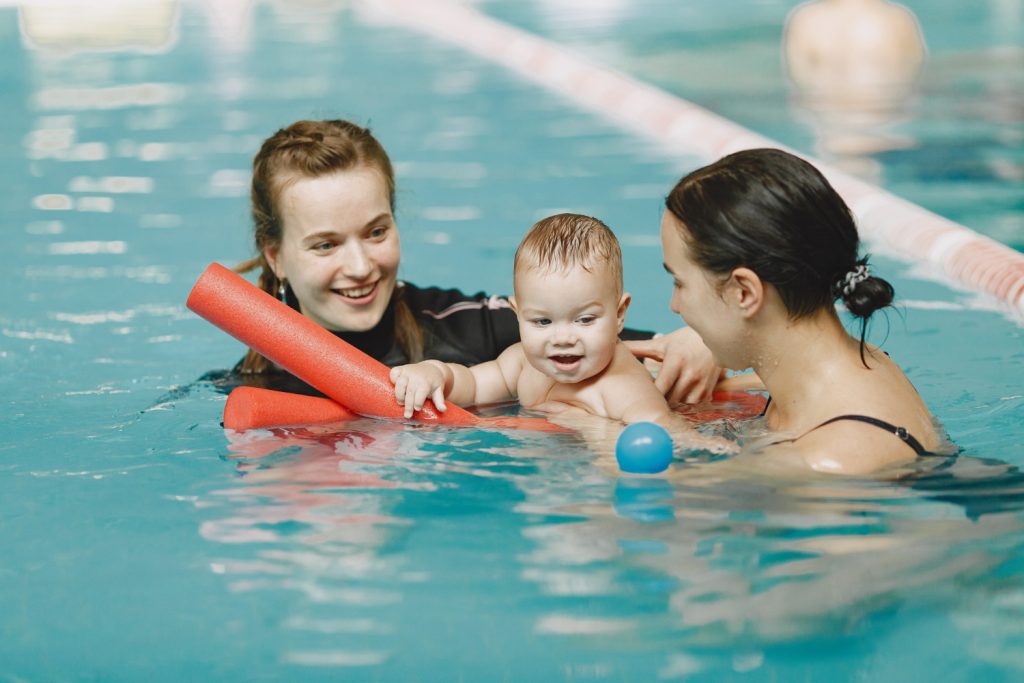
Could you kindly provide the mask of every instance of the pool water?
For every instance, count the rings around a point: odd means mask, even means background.
[[[514,3],[499,0],[483,4],[490,13],[525,29],[544,35],[607,64],[683,97],[784,144],[815,155],[921,205],[1020,250],[1024,250],[1024,111],[1024,38],[1021,27],[1023,8],[1012,2],[946,3],[911,1],[901,3],[916,13],[929,53],[917,85],[888,110],[865,113],[837,122],[805,105],[786,77],[780,53],[781,19],[799,3],[774,0],[720,4],[655,0],[582,2],[578,0]]]
[[[4,404],[0,450],[0,674],[11,681],[132,680],[616,680],[1020,680],[1024,673],[1024,398],[1022,329],[999,305],[883,255],[874,260],[901,300],[870,333],[905,369],[962,453],[896,481],[778,477],[693,455],[659,478],[626,478],[579,436],[425,427],[361,420],[342,425],[226,433],[219,425],[225,395],[195,378],[239,359],[243,346],[183,308],[189,288],[209,262],[234,263],[250,255],[246,198],[250,158],[265,135],[298,118],[339,116],[370,123],[397,163],[404,277],[413,282],[503,293],[511,288],[511,252],[533,220],[560,209],[602,216],[621,236],[633,327],[662,330],[675,328],[657,234],[661,197],[677,176],[705,160],[674,157],[490,63],[384,22],[357,3],[152,2],[107,4],[120,18],[49,3],[0,8],[4,126],[2,144],[5,302],[0,311],[0,390]],[[1014,8],[992,1],[971,12],[914,4],[932,49],[921,107],[899,127],[917,143],[875,156],[867,167],[886,188],[1020,248],[1020,186],[1003,178],[1020,166],[1019,120],[990,45],[1020,46],[1021,21],[995,20]],[[591,53],[792,146],[813,152],[813,137],[794,114],[782,80],[765,63],[791,2],[687,3],[682,41],[669,28],[676,3],[593,3],[615,13],[613,23],[562,19],[572,3],[481,3],[480,10]],[[721,77],[655,69],[679,42],[714,59]],[[751,78],[729,83],[754,68],[770,95],[750,96]],[[715,433],[752,427],[712,423]]]

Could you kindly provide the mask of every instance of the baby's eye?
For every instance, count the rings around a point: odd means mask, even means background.
[[[597,320],[597,316],[591,315],[585,315],[578,318],[578,322],[583,325],[589,325],[593,323]]]
[[[536,318],[531,320],[531,323],[539,327],[543,327],[548,325],[551,323],[550,319],[544,318]]]

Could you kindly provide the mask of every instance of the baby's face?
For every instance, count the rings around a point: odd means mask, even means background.
[[[629,297],[619,293],[613,279],[604,272],[588,272],[582,268],[575,267],[561,272],[525,268],[516,273],[515,288],[515,303],[522,343],[528,361],[534,368],[560,383],[577,383],[597,375],[607,367],[613,358]]]

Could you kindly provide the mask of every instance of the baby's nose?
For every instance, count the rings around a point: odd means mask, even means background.
[[[555,344],[568,345],[575,344],[577,340],[577,335],[572,325],[557,325],[555,331],[554,338]]]

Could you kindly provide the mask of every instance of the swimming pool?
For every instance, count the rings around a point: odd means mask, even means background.
[[[903,2],[917,15],[930,53],[916,88],[902,107],[847,122],[841,137],[826,118],[802,105],[781,69],[779,18],[798,3],[776,1],[731,3],[726,8],[707,3],[674,3],[657,0],[586,2],[566,0],[549,3],[485,2],[488,12],[513,24],[545,36],[706,107],[764,135],[848,169],[938,213],[1024,251],[1024,222],[1021,218],[1024,142],[1021,112],[1024,107],[1024,51],[1020,25],[1022,10],[1017,3],[985,2],[967,5]]]
[[[1024,669],[1024,537],[1022,533],[1024,412],[1022,328],[989,300],[934,281],[911,265],[880,257],[877,265],[895,283],[903,307],[872,331],[910,376],[964,453],[955,464],[905,483],[767,480],[740,474],[723,480],[697,462],[655,479],[623,479],[575,438],[354,422],[341,430],[307,429],[226,435],[218,424],[224,396],[193,379],[237,360],[242,346],[183,309],[186,293],[208,262],[233,263],[249,254],[246,190],[250,157],[266,133],[298,117],[341,116],[370,122],[397,162],[406,279],[467,289],[509,290],[511,251],[530,222],[559,208],[603,216],[622,237],[633,327],[672,328],[656,233],[661,194],[697,158],[678,158],[486,62],[340,3],[115,4],[128,26],[105,18],[102,32],[54,3],[0,9],[7,125],[3,132],[6,300],[0,312],[0,378],[4,399],[0,513],[0,673],[13,680],[562,680],[1019,679]],[[959,78],[931,75],[940,94],[902,127],[924,145],[879,156],[888,188],[982,231],[1020,226],[1020,188],[989,171],[1021,164],[1013,123],[976,116],[990,49],[1004,30],[1019,44],[1021,21],[996,20],[1007,4],[992,2],[973,14],[913,4],[929,38],[933,69],[952,62]],[[782,84],[766,63],[786,3],[745,3],[686,13],[687,38],[726,73],[677,92],[788,144],[810,151],[811,135],[794,120]],[[581,48],[667,87],[673,85],[636,54],[679,42],[665,29],[674,3],[603,3],[614,23],[580,22],[574,36],[549,4],[487,2],[483,11]],[[748,53],[759,73],[729,90]],[[768,90],[749,106],[750,86]]]

